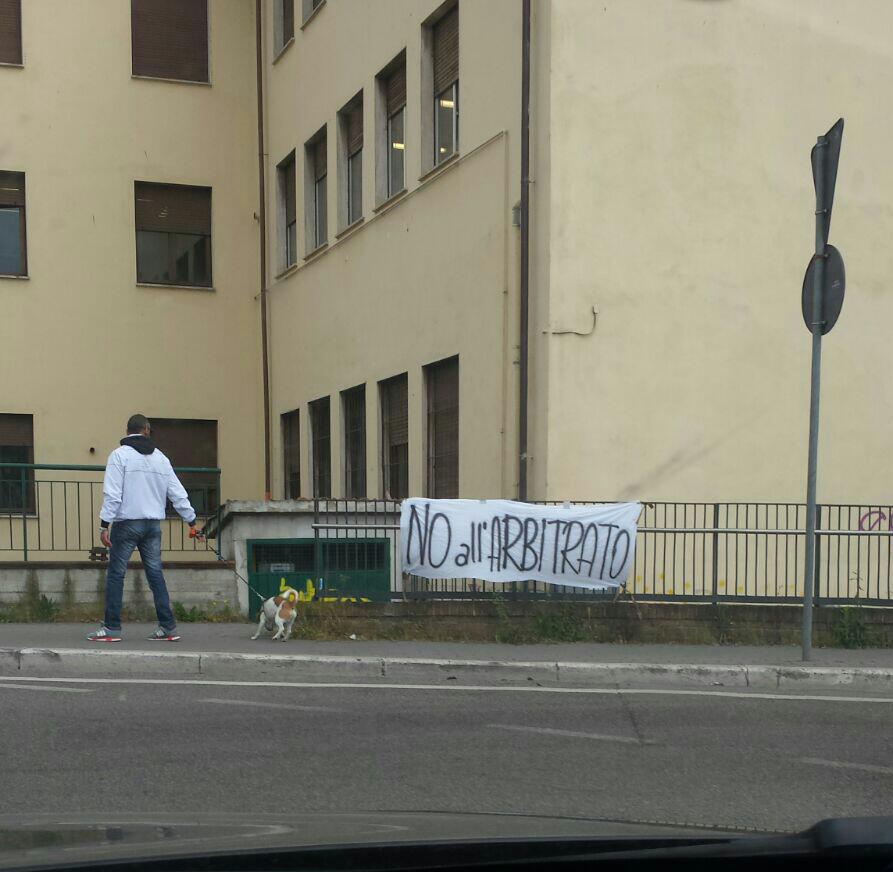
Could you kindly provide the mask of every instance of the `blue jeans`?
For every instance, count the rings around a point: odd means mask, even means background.
[[[111,545],[106,583],[104,627],[120,633],[124,579],[128,563],[135,548],[139,550],[148,584],[152,592],[159,625],[167,632],[173,632],[176,628],[176,623],[171,607],[161,563],[161,529],[159,520],[126,520],[113,522],[110,535]]]

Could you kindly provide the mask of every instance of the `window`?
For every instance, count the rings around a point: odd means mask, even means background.
[[[211,188],[135,182],[135,211],[138,282],[190,286],[212,286],[211,255]]]
[[[307,218],[307,248],[310,253],[327,242],[327,139],[325,126],[305,147],[306,160],[305,185],[305,198]]]
[[[297,262],[296,186],[296,169],[295,154],[293,151],[277,168],[280,196],[279,215],[281,264],[282,268],[288,268]]]
[[[151,438],[156,445],[168,458],[174,468],[216,468],[218,464],[217,433],[217,420],[150,418]],[[212,473],[179,473],[179,477],[189,495],[190,502],[199,516],[206,517],[217,512],[219,497],[217,475]],[[175,515],[173,508],[168,504],[168,515]]]
[[[434,94],[434,164],[439,163],[452,155],[458,150],[459,78],[459,52],[458,7],[455,7],[433,26],[433,72]]]
[[[22,276],[27,275],[25,201],[25,174],[20,172],[0,171],[0,275],[9,275]]]
[[[383,135],[382,152],[386,156],[383,169],[383,184],[379,195],[382,200],[393,196],[405,188],[404,160],[405,142],[406,72],[405,51],[378,75],[379,96],[383,121],[381,129]]]
[[[132,62],[132,75],[194,82],[208,83],[208,0],[131,0]]]
[[[277,53],[294,38],[294,0],[275,0],[274,26],[275,46],[275,50]]]
[[[331,448],[330,425],[330,398],[326,397],[309,403],[312,450],[313,498],[331,498]]]
[[[324,0],[302,0],[302,21],[305,22],[319,6],[321,6]]]
[[[0,0],[0,64],[21,65],[23,60],[22,51],[21,10],[21,0]]]
[[[341,393],[344,436],[345,496],[349,498],[366,498],[366,460],[365,439],[366,435],[365,416],[365,386],[361,385]]]
[[[398,500],[408,496],[408,379],[406,373],[379,383],[379,390],[381,407],[382,447],[382,490],[384,498]]]
[[[339,211],[339,222],[342,229],[358,221],[363,215],[362,200],[363,130],[363,98],[361,92],[339,112],[339,182],[343,193],[341,207]]]
[[[34,475],[33,470],[26,470],[23,478],[22,470],[2,466],[3,463],[34,463],[33,448],[33,420],[31,415],[17,414],[0,414],[0,513],[23,513],[33,514],[35,510]]]
[[[434,498],[459,498],[459,469],[458,465],[459,441],[459,358],[456,357],[425,367],[427,395],[427,496]]]
[[[281,415],[281,427],[283,451],[284,477],[284,499],[299,499],[301,494],[300,479],[300,424],[299,409]]]

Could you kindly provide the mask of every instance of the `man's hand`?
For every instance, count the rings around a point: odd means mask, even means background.
[[[111,543],[108,529],[101,529],[100,537],[102,544],[107,548],[111,549]]]

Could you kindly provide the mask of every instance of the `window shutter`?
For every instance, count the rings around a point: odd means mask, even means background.
[[[217,420],[169,419],[150,419],[150,420],[152,430],[151,437],[157,446],[168,458],[174,467],[198,467],[217,468]]]
[[[285,169],[285,177],[284,181],[286,189],[285,203],[286,217],[286,225],[289,225],[296,221],[296,162],[293,156],[291,160],[287,165]]]
[[[202,235],[209,236],[211,232],[211,188],[184,186],[136,182],[135,187],[136,230],[141,230]]]
[[[15,64],[22,64],[21,9],[21,0],[0,0],[0,63]]]
[[[361,100],[348,110],[347,117],[347,147],[348,155],[352,155],[362,148],[363,144],[363,104]]]
[[[0,446],[12,446],[33,448],[33,416],[24,414],[0,414]]]
[[[294,36],[294,0],[280,0],[282,3],[282,44],[283,46],[291,40]]]
[[[434,76],[434,96],[438,95],[459,79],[459,50],[458,7],[455,7],[434,25],[433,44]]]
[[[428,424],[429,436],[428,447],[429,474],[428,478],[429,496],[436,498],[459,498],[459,469],[458,465],[459,443],[459,366],[458,357],[442,363],[430,367],[428,371]]]
[[[316,141],[313,146],[314,174],[314,178],[317,182],[327,174],[327,141],[325,136]]]
[[[406,78],[405,61],[388,78],[386,84],[386,113],[389,118],[402,108],[406,103]]]
[[[132,70],[134,75],[208,83],[208,0],[131,0]]]
[[[25,176],[23,172],[0,171],[0,206],[25,206]]]
[[[406,376],[401,376],[388,382],[386,388],[386,415],[388,448],[408,443],[408,384]]]
[[[309,403],[311,418],[313,494],[315,498],[329,498],[331,494],[331,455],[330,432],[330,398],[326,397]]]
[[[283,448],[284,475],[285,479],[284,495],[286,499],[298,499],[300,495],[300,416],[299,409],[281,415]]]

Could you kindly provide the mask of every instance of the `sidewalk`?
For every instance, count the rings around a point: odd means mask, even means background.
[[[523,645],[484,643],[381,641],[309,641],[292,639],[285,643],[272,643],[268,633],[256,641],[250,639],[256,629],[255,623],[185,623],[178,626],[183,640],[174,644],[151,642],[146,639],[156,624],[128,624],[124,629],[124,642],[101,647],[120,653],[134,651],[178,654],[187,652],[268,655],[332,656],[370,658],[417,658],[459,661],[540,662],[718,665],[787,667],[802,665],[799,648],[786,646],[746,646],[570,643]],[[0,649],[46,648],[96,650],[97,644],[86,642],[85,635],[96,627],[91,624],[33,624],[0,624]],[[817,667],[880,668],[893,670],[893,649],[816,649],[810,665]]]
[[[358,641],[320,642],[307,641],[271,642],[269,635],[252,642],[253,626],[243,624],[183,624],[181,643],[148,642],[152,624],[129,625],[123,642],[102,645],[85,640],[90,624],[0,624],[0,676],[22,680],[97,678],[108,680],[217,681],[404,684],[463,687],[480,686],[582,688],[709,690],[809,692],[818,690],[893,695],[893,649],[847,650],[816,649],[812,663],[802,664],[797,648],[669,645],[549,644],[514,646],[501,644]]]

